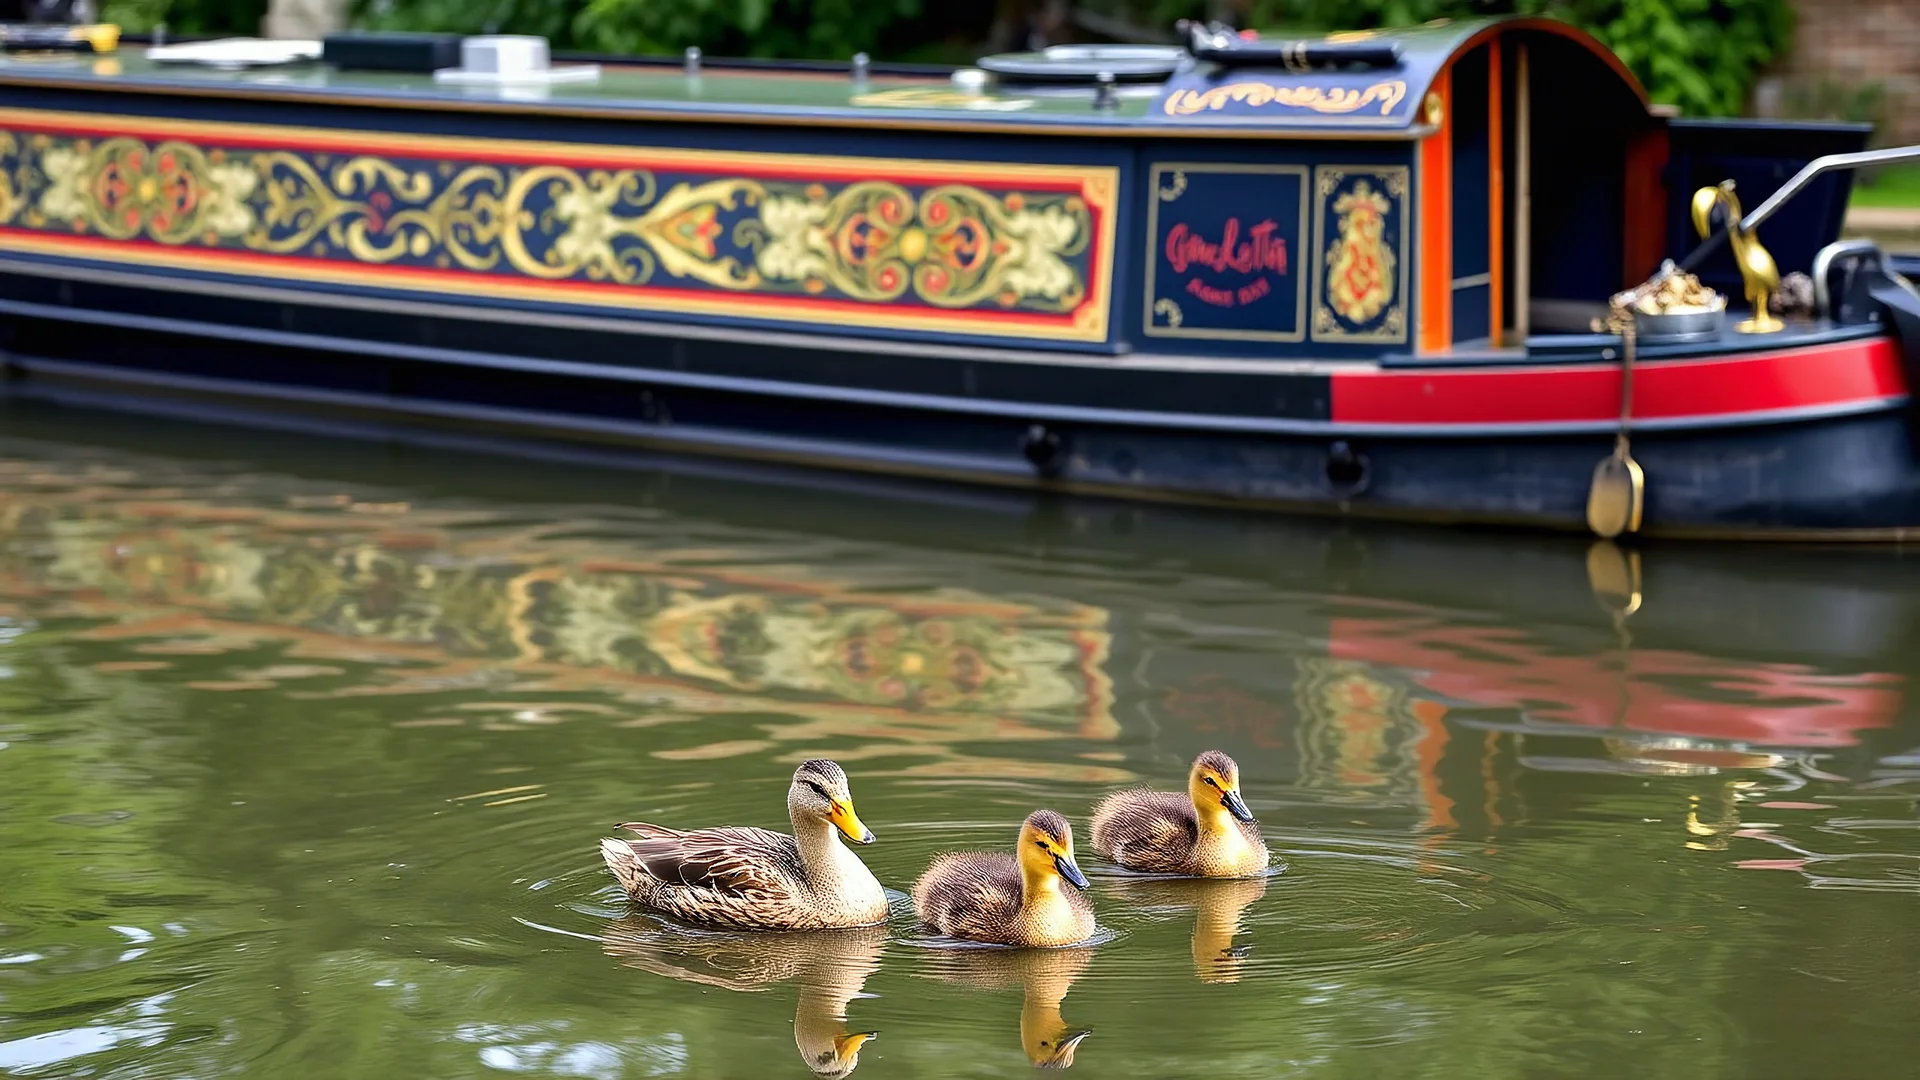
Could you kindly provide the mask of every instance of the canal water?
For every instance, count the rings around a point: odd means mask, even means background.
[[[27,1077],[589,1077],[1019,1076],[1046,1062],[1092,1077],[1894,1077],[1920,1061],[1920,557],[1885,551],[1592,546],[1586,540],[1341,526],[740,469],[709,462],[611,463],[549,448],[476,449],[258,432],[15,403],[0,412],[0,1074]],[[838,759],[878,843],[859,851],[887,886],[904,890],[938,850],[1010,847],[1023,815],[1050,806],[1072,818],[1103,934],[1095,948],[1034,952],[939,949],[903,914],[882,930],[796,939],[686,933],[629,913],[595,851],[614,821],[784,826],[784,789],[798,760]],[[1177,789],[1194,754],[1225,749],[1284,871],[1263,880],[1209,883],[1126,880],[1085,850],[1085,815],[1105,791],[1141,783]]]

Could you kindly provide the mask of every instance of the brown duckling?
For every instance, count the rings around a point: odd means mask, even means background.
[[[841,835],[865,845],[875,839],[855,813],[845,772],[833,761],[816,759],[803,762],[794,774],[787,797],[793,836],[753,827],[723,827],[685,831],[639,822],[620,825],[642,837],[638,840],[603,839],[602,856],[631,899],[642,907],[687,922],[740,930],[819,930],[883,923],[890,911],[884,891],[865,864],[840,842]]]
[[[1096,928],[1093,909],[1082,891],[1090,884],[1074,860],[1071,828],[1064,815],[1045,809],[1029,815],[1021,827],[1015,855],[982,852],[950,853],[936,858],[912,889],[915,910],[924,924],[947,936],[984,942],[1027,947],[1049,947],[1084,942]],[[1062,889],[1063,878],[1074,890]]]
[[[1193,761],[1186,795],[1137,789],[1113,793],[1096,806],[1090,826],[1094,852],[1124,867],[1139,871],[1199,877],[1242,877],[1265,871],[1270,857],[1252,814],[1240,795],[1238,766],[1227,754],[1208,750]]]

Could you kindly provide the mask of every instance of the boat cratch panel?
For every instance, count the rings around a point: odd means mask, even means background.
[[[1151,173],[1148,230],[1152,243],[1148,255],[1144,333],[1149,336],[1295,342],[1305,337],[1304,310],[1312,262],[1301,255],[1308,231],[1307,167],[1159,162]]]
[[[250,125],[176,123],[133,117],[0,110],[1,249],[56,253],[181,270],[215,271],[484,297],[854,326],[1097,342],[1106,340],[1117,176],[1113,169],[676,150],[350,133]]]
[[[1314,249],[1324,261],[1313,315],[1312,334],[1315,341],[1403,343],[1407,340],[1406,298],[1408,273],[1406,213],[1409,170],[1404,167],[1319,166],[1315,169],[1316,209]]]

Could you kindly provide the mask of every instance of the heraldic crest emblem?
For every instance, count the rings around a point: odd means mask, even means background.
[[[1328,268],[1326,300],[1341,317],[1355,324],[1368,324],[1392,301],[1396,268],[1394,254],[1384,241],[1386,217],[1392,206],[1386,197],[1362,179],[1336,199],[1331,208],[1338,217],[1337,237],[1326,253]]]

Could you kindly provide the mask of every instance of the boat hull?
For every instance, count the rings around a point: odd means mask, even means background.
[[[1579,365],[1468,369],[1070,364],[1051,357],[935,349],[914,357],[852,341],[692,334],[684,329],[534,320],[512,324],[384,305],[349,310],[230,290],[187,293],[15,272],[0,275],[10,393],[197,402],[332,416],[355,416],[979,483],[1354,516],[1581,531],[1592,467],[1612,450],[1616,424],[1603,408],[1617,393],[1617,372]],[[1645,533],[1705,537],[1908,539],[1920,517],[1920,473],[1896,351],[1886,338],[1853,336],[1734,360],[1649,361],[1638,377],[1650,410],[1631,445],[1648,478]],[[1748,391],[1719,413],[1695,401],[1707,379],[1769,382],[1771,396]],[[1595,374],[1613,379],[1588,390],[1576,384]],[[1485,423],[1490,408],[1518,422]]]

